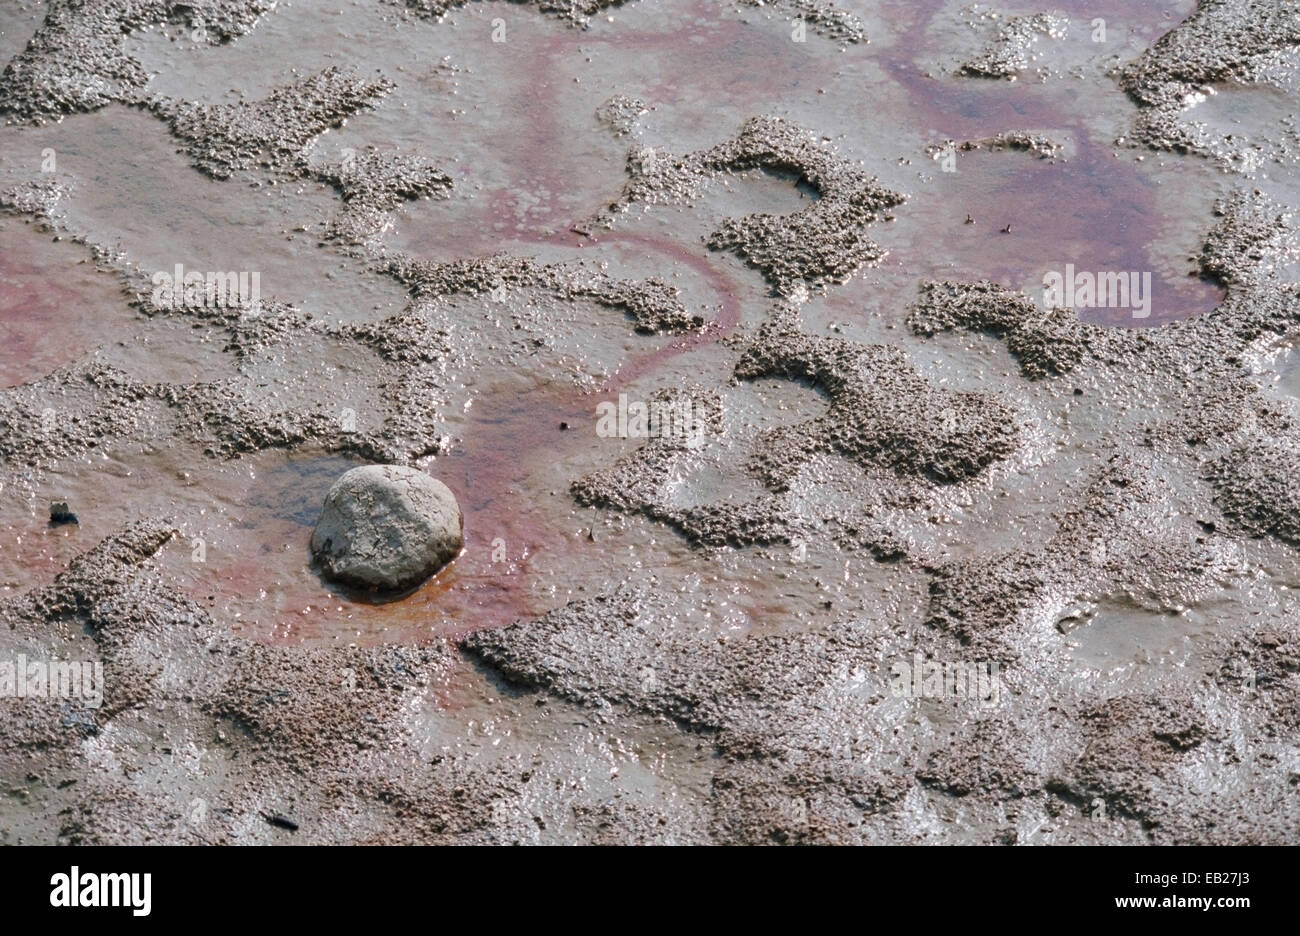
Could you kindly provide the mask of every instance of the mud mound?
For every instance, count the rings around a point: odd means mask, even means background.
[[[738,5],[744,7],[771,7],[810,25],[813,31],[830,39],[843,43],[863,43],[867,41],[867,33],[862,23],[852,12],[826,0],[736,0]]]
[[[677,332],[702,326],[705,320],[698,314],[690,314],[677,298],[678,290],[661,280],[621,281],[575,263],[540,264],[527,258],[498,255],[487,258],[454,261],[442,264],[399,257],[391,262],[387,271],[410,288],[415,299],[424,300],[456,296],[490,296],[494,301],[513,302],[516,291],[536,290],[566,301],[585,299],[607,308],[621,311],[631,318],[639,333]]]
[[[1216,488],[1216,502],[1223,512],[1243,530],[1255,536],[1271,535],[1289,543],[1300,545],[1300,501],[1293,480],[1300,467],[1300,448],[1293,439],[1258,440],[1252,445],[1233,450],[1209,463],[1206,468],[1206,476]]]
[[[617,215],[635,204],[677,203],[688,200],[701,186],[721,172],[732,174],[758,170],[787,174],[814,189],[817,196],[808,207],[784,216],[762,213],[724,221],[709,238],[710,249],[733,251],[755,266],[780,294],[792,295],[800,288],[823,288],[846,280],[861,267],[879,261],[885,253],[865,236],[867,226],[888,216],[888,210],[902,203],[905,197],[880,185],[876,179],[842,158],[811,133],[781,118],[760,116],[747,121],[734,138],[709,149],[678,157],[633,150],[628,157],[629,181],[620,200],[580,229],[586,230],[613,225]]]
[[[515,0],[521,4],[535,7],[538,12],[564,20],[577,27],[585,26],[591,18],[605,10],[624,5],[632,0]],[[477,0],[385,0],[388,2],[404,6],[415,14],[428,18],[440,20],[453,10],[464,7]]]
[[[1005,629],[1043,636],[1058,626],[1068,630],[1071,624],[1062,623],[1076,604],[1123,593],[1160,606],[1175,608],[1209,587],[1212,574],[1223,567],[1223,557],[1208,545],[1190,519],[1170,530],[1159,503],[1173,492],[1143,460],[1114,455],[1108,461],[1083,491],[1079,505],[1058,518],[1058,531],[1041,551],[1017,550],[995,556],[949,562],[936,568],[930,587],[929,624],[952,633],[964,643],[974,643],[997,658],[1005,654]]]
[[[298,169],[305,148],[326,129],[341,125],[344,119],[388,93],[394,85],[385,79],[366,80],[333,66],[277,89],[261,101],[226,104],[206,104],[160,99],[152,105],[176,136],[187,142],[187,152],[198,169],[218,179],[227,179],[236,172],[256,166],[275,174]],[[346,198],[350,190],[341,184]]]
[[[964,152],[984,151],[989,152],[999,152],[1006,151],[1031,153],[1045,160],[1053,160],[1059,156],[1065,148],[1065,144],[1044,134],[1036,134],[1025,132],[1005,132],[991,136],[959,142],[952,139],[939,143],[931,144],[925,147],[925,154],[936,159],[946,153],[959,151]]]
[[[1029,68],[1038,57],[1034,50],[1042,38],[1059,39],[1063,37],[1068,26],[1068,19],[1054,14],[1040,13],[1035,15],[1012,16],[997,28],[996,34],[979,55],[963,63],[958,70],[960,74],[972,77],[1014,80]]]
[[[385,230],[390,221],[390,215],[404,200],[447,197],[452,186],[452,179],[424,157],[367,151],[343,162],[316,170],[313,175],[339,189],[345,208],[332,222],[329,236],[345,244],[369,243]]]
[[[775,377],[808,382],[827,395],[832,404],[827,414],[811,422],[775,433],[763,441],[772,461],[803,459],[815,451],[834,451],[867,467],[882,464],[902,474],[942,482],[953,482],[974,476],[1015,450],[1017,434],[1012,413],[992,395],[970,392],[952,392],[932,385],[913,370],[897,348],[879,345],[861,346],[841,339],[810,336],[797,330],[789,316],[777,314],[766,325],[736,367],[736,377],[747,380]]]
[[[214,45],[224,43],[253,29],[260,17],[274,6],[273,0],[190,0],[181,3],[170,0],[52,0],[43,23],[24,51],[8,65],[0,79],[0,111],[22,121],[39,122],[77,112],[94,110],[113,102],[142,103],[142,91],[150,78],[142,66],[123,49],[126,34],[152,25],[183,24],[191,41]]]
[[[1300,6],[1293,2],[1263,3],[1252,0],[1202,0],[1191,15],[1120,71],[1120,84],[1140,109],[1132,134],[1137,142],[1154,150],[1207,153],[1182,119],[1182,114],[1209,85],[1231,83],[1245,86],[1260,81],[1277,54],[1300,47]]]
[[[987,283],[925,282],[919,286],[920,298],[909,311],[908,324],[917,335],[929,336],[959,328],[991,334],[1005,341],[1009,350],[1019,362],[1025,376],[1035,380],[1069,373],[1088,357],[1104,357],[1116,343],[1111,330],[1081,323],[1074,311],[1055,308],[1043,311],[1025,294]]]

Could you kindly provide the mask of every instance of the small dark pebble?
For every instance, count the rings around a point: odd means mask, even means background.
[[[297,831],[299,827],[298,823],[286,816],[278,814],[263,814],[266,821],[275,826],[291,831]]]
[[[52,503],[50,509],[50,522],[52,525],[75,524],[79,523],[77,515],[71,512],[66,502],[60,502],[56,503]]]
[[[563,420],[559,425],[560,430],[569,430],[569,424]]]

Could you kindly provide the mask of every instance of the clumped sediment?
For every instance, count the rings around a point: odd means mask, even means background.
[[[923,435],[892,432],[883,420],[903,399],[921,408],[899,420],[922,434],[940,424],[944,391],[893,387],[908,380],[905,362],[870,347],[802,334],[790,309],[773,314],[738,361],[737,378],[779,377],[807,381],[830,398],[832,416],[763,437],[749,466],[772,492],[755,499],[709,506],[710,524],[694,530],[663,496],[665,479],[680,475],[687,452],[655,440],[573,487],[579,502],[655,517],[704,546],[771,544],[823,538],[921,572],[927,584],[926,635],[908,634],[924,658],[993,660],[1000,666],[1004,701],[986,713],[969,711],[967,727],[950,740],[916,735],[898,759],[883,757],[868,741],[841,739],[849,751],[865,749],[866,766],[829,741],[839,708],[785,730],[789,710],[741,688],[736,713],[724,717],[694,701],[687,682],[700,672],[745,674],[747,654],[796,654],[790,661],[862,673],[866,700],[854,723],[866,724],[890,705],[884,675],[899,647],[882,635],[883,621],[857,621],[846,638],[817,645],[743,637],[723,651],[663,649],[681,639],[639,601],[616,594],[535,621],[469,638],[463,645],[521,686],[582,703],[663,714],[693,731],[708,730],[725,764],[714,780],[714,839],[728,841],[898,841],[900,807],[913,785],[977,803],[1012,800],[1016,812],[1039,817],[1029,828],[1005,823],[995,842],[1033,841],[1034,829],[1080,815],[1110,822],[1071,827],[1078,841],[1288,841],[1285,823],[1273,815],[1291,783],[1281,776],[1198,812],[1179,809],[1177,790],[1199,769],[1276,732],[1269,721],[1296,696],[1295,630],[1207,638],[1203,650],[1224,660],[1210,681],[1165,684],[1161,700],[1115,687],[1108,695],[1071,672],[1057,656],[1061,640],[1118,606],[1171,622],[1219,590],[1239,564],[1238,536],[1297,541],[1289,486],[1300,446],[1294,419],[1267,398],[1242,367],[1246,350],[1264,337],[1291,333],[1296,325],[1290,286],[1277,283],[1273,270],[1292,247],[1288,223],[1263,195],[1242,193],[1222,202],[1202,253],[1202,273],[1228,290],[1223,307],[1207,315],[1150,330],[1109,329],[1081,323],[1071,310],[1043,309],[1023,294],[988,283],[923,283],[907,324],[923,338],[960,328],[1004,341],[1028,382],[1057,397],[1077,399],[1075,376],[1085,371],[1120,400],[1162,395],[1148,422],[1123,423],[1092,443],[1094,467],[1075,492],[1063,493],[1054,533],[1044,541],[980,556],[938,560],[915,546],[890,517],[906,500],[858,517],[818,518],[792,511],[784,490],[812,491],[784,453],[786,441],[836,446],[841,457],[863,452],[860,433],[891,440],[891,468],[931,484],[945,476],[979,488],[983,448],[946,447],[961,469],[934,470]],[[972,410],[971,425],[983,445],[998,445],[995,461],[1015,456],[1014,432],[988,433],[1006,413],[995,394]],[[670,685],[634,679],[641,666],[669,673]],[[757,711],[768,720],[746,733]],[[884,399],[869,396],[876,380]]]
[[[20,121],[38,123],[78,112],[94,111],[111,103],[142,104],[149,77],[140,63],[124,50],[125,35],[148,26],[182,24],[190,41],[213,45],[227,42],[252,30],[262,15],[274,7],[274,0],[125,0],[52,0],[43,23],[25,49],[7,65],[0,79],[0,112]]]
[[[566,21],[573,26],[584,27],[592,17],[606,10],[622,6],[632,0],[515,0],[521,4],[533,6],[541,13]],[[403,6],[414,14],[431,19],[441,20],[452,11],[466,6],[475,0],[385,0],[391,3]]]
[[[1027,70],[1038,57],[1035,53],[1035,48],[1043,37],[1058,40],[1064,37],[1069,21],[1064,16],[1048,13],[1011,16],[997,28],[996,34],[978,55],[962,63],[958,70],[959,74],[971,77],[1014,80]]]
[[[1291,0],[1265,4],[1251,0],[1201,0],[1193,13],[1118,72],[1121,85],[1139,109],[1131,135],[1136,143],[1155,150],[1211,155],[1183,119],[1184,112],[1212,86],[1223,84],[1247,86],[1264,80],[1278,53],[1292,52],[1300,43],[1300,6]]]
[[[828,396],[831,405],[826,414],[810,422],[769,434],[761,444],[772,459],[807,457],[817,450],[834,451],[866,467],[882,465],[906,476],[926,478],[938,482],[957,482],[976,475],[1014,450],[1017,436],[1013,414],[992,395],[973,392],[953,392],[933,385],[912,370],[900,349],[883,345],[859,345],[836,338],[817,337],[801,333],[785,314],[771,318],[736,367],[736,377],[748,380],[770,377],[807,381]]]
[[[70,843],[171,841],[218,843],[254,834],[269,812],[312,816],[312,826],[330,823],[332,814],[360,809],[388,811],[380,791],[387,785],[406,787],[390,757],[367,764],[365,782],[342,769],[379,749],[394,753],[410,743],[401,713],[449,666],[448,649],[399,647],[296,649],[261,646],[229,636],[199,605],[173,591],[150,570],[150,561],[175,535],[167,523],[149,520],[129,526],[78,557],[53,583],[0,603],[0,619],[38,652],[55,641],[77,660],[92,656],[104,662],[105,703],[99,709],[77,708],[75,703],[28,701],[0,723],[0,747],[8,764],[21,767],[26,793],[59,810],[61,827],[45,831],[40,838]],[[80,773],[75,765],[110,739],[118,755],[158,780],[147,790],[113,772]],[[182,760],[197,739],[223,780],[215,785],[169,765]],[[424,781],[426,793],[412,795],[430,809],[433,797],[452,802],[452,790]],[[63,719],[50,719],[48,705],[66,709]],[[231,770],[247,762],[255,770]]]
[[[566,301],[582,299],[625,313],[632,321],[637,332],[647,334],[679,332],[704,326],[703,315],[690,313],[678,298],[678,289],[656,278],[639,281],[618,280],[578,263],[540,264],[528,258],[501,254],[489,257],[439,263],[395,256],[386,271],[408,286],[415,300],[430,300],[455,296],[487,296],[497,301],[514,303],[516,292],[535,290]]]
[[[825,0],[735,0],[741,7],[772,7],[811,26],[813,31],[827,38],[847,44],[865,43],[868,38],[865,27],[853,13]]]
[[[149,106],[185,144],[185,151],[199,170],[221,181],[248,171],[273,178],[306,178],[335,187],[344,205],[328,228],[327,236],[341,244],[374,246],[391,221],[391,214],[406,200],[447,197],[453,180],[426,156],[378,151],[373,148],[345,153],[339,162],[315,163],[309,159],[315,142],[322,133],[342,125],[349,116],[374,105],[394,88],[392,82],[385,78],[366,79],[334,66],[279,87],[262,100],[229,104],[200,104],[157,97]]]
[[[607,99],[596,111],[596,118],[606,125],[618,136],[626,136],[633,131],[640,117],[648,111],[645,101],[620,94],[616,94]]]
[[[648,516],[673,526],[695,543],[712,546],[788,543],[839,518],[792,515],[786,501],[805,467],[819,455],[833,454],[849,460],[869,472],[881,472],[925,487],[968,481],[1016,451],[1019,433],[1014,414],[990,394],[953,392],[933,385],[916,373],[897,348],[819,337],[800,331],[794,310],[779,306],[737,361],[733,376],[742,382],[771,378],[805,383],[826,396],[830,405],[823,416],[754,435],[745,468],[769,492],[750,500],[726,501],[685,508],[673,505],[666,496],[670,481],[701,445],[721,433],[724,402],[718,393],[681,391],[660,396],[665,402],[686,401],[698,411],[715,414],[698,439],[654,438],[608,467],[575,481],[570,489],[579,503]],[[893,555],[897,548],[880,530],[854,529],[881,555]]]
[[[707,241],[710,249],[733,251],[758,269],[780,295],[794,295],[801,289],[821,289],[845,281],[861,267],[878,262],[886,253],[865,235],[868,225],[889,218],[889,210],[903,203],[905,196],[882,187],[875,178],[841,157],[811,133],[780,117],[755,117],[746,122],[734,138],[709,149],[677,157],[634,148],[628,155],[629,180],[620,201],[579,229],[592,231],[615,223],[616,216],[634,205],[685,202],[715,175],[760,170],[787,174],[815,189],[817,196],[807,208],[785,215],[762,213],[724,220]]]
[[[303,169],[299,162],[310,143],[328,128],[340,126],[345,119],[392,90],[393,84],[385,79],[366,79],[334,66],[278,88],[259,101],[212,104],[159,99],[152,103],[154,111],[167,122],[173,134],[187,143],[186,151],[198,169],[218,179],[229,179],[235,172],[256,166],[274,174]]]
[[[919,286],[919,298],[909,311],[908,324],[915,333],[926,337],[958,328],[992,334],[1005,342],[1009,351],[1018,361],[1025,376],[1035,379],[1068,374],[1088,356],[1101,356],[1112,342],[1110,329],[1081,323],[1073,311],[1056,308],[1043,310],[1026,294],[989,283],[925,282]],[[1138,337],[1133,343],[1142,344]]]
[[[1059,156],[1065,147],[1063,143],[1044,134],[1022,132],[1006,132],[986,137],[958,142],[952,139],[939,143],[930,144],[925,149],[926,154],[933,158],[938,158],[945,153],[959,151],[963,152],[984,151],[993,152],[1006,151],[1025,152],[1037,155],[1040,159],[1053,160]]]
[[[1209,543],[1189,518],[1171,530],[1161,502],[1175,495],[1150,462],[1136,454],[1112,456],[1077,496],[1078,503],[1059,516],[1057,531],[1042,549],[1010,551],[993,557],[960,560],[935,567],[930,587],[929,624],[951,632],[965,644],[978,643],[982,652],[1000,656],[1005,653],[1001,630],[1020,627],[1038,633],[1061,625],[1062,616],[1079,603],[1119,594],[1136,595],[1159,608],[1174,608],[1190,603],[1192,594],[1209,590],[1215,573],[1223,570],[1225,556]]]

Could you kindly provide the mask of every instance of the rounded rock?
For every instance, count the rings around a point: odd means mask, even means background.
[[[453,492],[439,481],[418,470],[403,466],[371,465],[348,470],[331,487],[311,539],[311,552],[327,577],[353,587],[397,591],[413,587],[457,557],[463,545],[463,516]]]

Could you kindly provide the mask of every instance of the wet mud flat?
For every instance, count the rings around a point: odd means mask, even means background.
[[[0,17],[0,647],[0,840],[10,843],[1295,843],[1300,759],[1297,304],[1295,82],[1297,4],[1064,2],[1048,9],[953,2],[388,2],[49,2],[3,8]],[[326,490],[348,468],[374,462],[417,466],[448,484],[464,510],[465,551],[410,594],[382,598],[338,589],[313,569],[307,545]],[[102,665],[102,677],[51,690],[3,669],[19,660],[45,675],[60,661]],[[170,290],[186,271],[230,283],[238,302]],[[675,431],[640,431],[636,408],[686,416]],[[1044,279],[1070,271],[1070,288],[1049,297]]]

